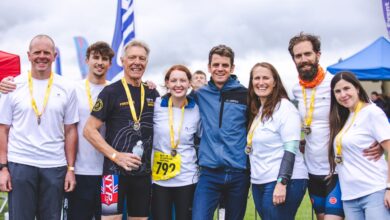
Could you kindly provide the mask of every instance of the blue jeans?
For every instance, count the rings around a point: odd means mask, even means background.
[[[347,200],[343,201],[345,215],[347,219],[354,219],[358,220],[365,219],[390,219],[390,210],[386,208],[384,204],[384,200],[385,190],[381,190],[371,194],[355,199],[351,200]]]
[[[248,192],[250,183],[249,180],[249,172],[242,170],[216,169],[212,169],[201,167],[199,180],[195,191],[193,207],[192,218],[194,220],[209,220],[213,219],[214,212],[219,202],[220,197],[223,195],[225,200],[226,219],[233,220],[240,220],[244,218],[246,207]]]
[[[279,220],[277,219],[290,220],[288,219],[294,220],[296,213],[305,194],[307,185],[307,179],[294,179],[289,181],[286,190],[286,196],[285,203],[275,206],[273,203],[273,194],[276,183],[276,181],[264,184],[252,184],[252,191],[253,197],[255,204],[256,209],[259,213],[262,220],[272,220],[270,219]]]

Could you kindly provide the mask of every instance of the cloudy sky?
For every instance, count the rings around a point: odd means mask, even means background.
[[[382,11],[381,0],[240,0],[198,0],[194,1],[178,0],[135,0],[136,37],[148,43],[151,48],[151,56],[145,78],[161,82],[165,69],[174,64],[187,64],[193,72],[198,69],[207,71],[207,58],[209,50],[217,44],[225,44],[231,46],[236,54],[236,73],[243,84],[247,86],[250,68],[257,62],[267,61],[275,65],[288,88],[297,81],[296,69],[287,50],[289,39],[302,31],[319,35],[322,41],[322,56],[320,62],[324,68],[335,63],[341,58],[345,58],[359,51],[381,36],[388,37]],[[0,50],[20,55],[22,63],[22,72],[28,71],[29,65],[26,53],[30,39],[37,34],[44,33],[53,37],[61,53],[63,75],[76,79],[80,79],[73,36],[84,36],[89,43],[101,40],[111,43],[113,35],[116,13],[116,0],[12,0],[0,2]]]

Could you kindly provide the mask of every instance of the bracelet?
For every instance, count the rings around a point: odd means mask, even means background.
[[[68,169],[66,170],[71,171],[75,171],[75,167],[73,166],[68,166]]]
[[[115,162],[117,160],[115,160],[117,155],[115,151],[111,156],[111,160]]]

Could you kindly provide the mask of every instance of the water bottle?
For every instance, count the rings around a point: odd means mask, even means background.
[[[142,157],[144,150],[143,143],[140,139],[133,148],[132,152],[133,154],[138,156],[138,157],[142,158]]]

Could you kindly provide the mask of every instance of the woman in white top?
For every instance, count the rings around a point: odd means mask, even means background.
[[[254,200],[256,208],[262,219],[294,219],[296,213],[306,191],[308,175],[302,156],[298,149],[300,137],[300,117],[298,112],[294,105],[289,101],[287,94],[276,69],[271,64],[263,62],[255,65],[252,69],[250,74],[249,91],[249,106],[250,104],[249,125],[246,153],[249,154],[251,169],[251,180]]]
[[[191,77],[191,73],[185,66],[179,65],[173,65],[167,72],[165,76],[165,84],[168,90],[166,95],[156,100],[154,108],[154,133],[152,159],[152,177],[153,181],[152,190],[152,209],[153,219],[160,220],[172,219],[172,207],[175,206],[175,215],[176,219],[191,219],[192,213],[192,204],[195,187],[198,180],[197,171],[198,171],[197,158],[194,140],[195,135],[199,132],[200,125],[199,110],[193,99],[186,96],[188,90],[190,86]]]
[[[388,152],[390,149],[390,126],[383,111],[374,104],[370,102],[367,94],[359,82],[353,74],[349,72],[340,72],[334,76],[331,82],[331,92],[330,124],[329,159],[332,174],[336,170],[339,175],[342,195],[342,199],[345,213],[347,219],[390,219],[390,180],[389,169],[390,163],[386,161],[384,156],[380,159],[376,161],[370,160],[363,156],[362,151],[376,141]]]

